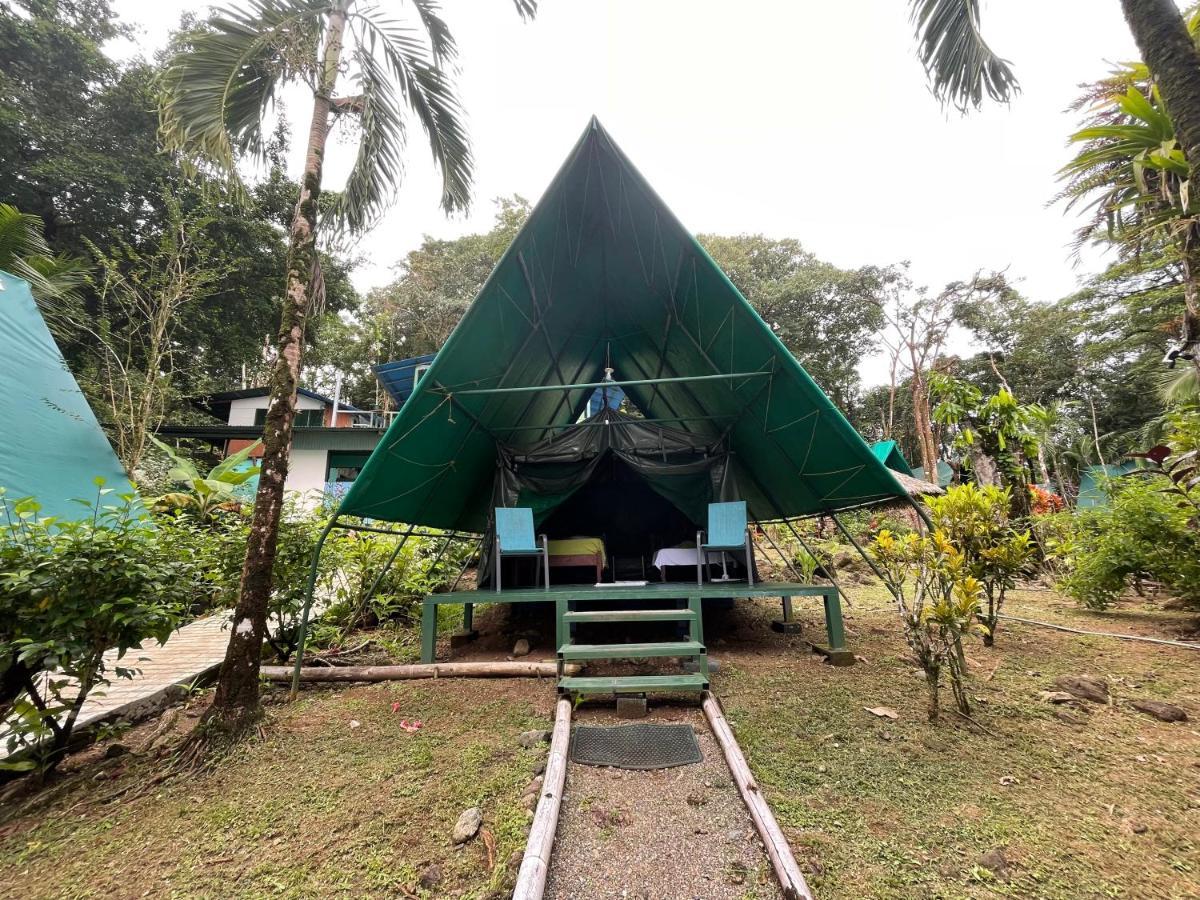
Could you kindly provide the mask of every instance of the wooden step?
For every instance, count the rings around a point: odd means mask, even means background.
[[[565,660],[642,658],[679,656],[684,657],[693,657],[705,654],[705,647],[701,642],[689,641],[637,643],[597,644],[565,644],[558,649],[559,656]]]
[[[575,676],[560,678],[559,689],[564,692],[581,694],[586,693],[598,694],[685,691],[702,691],[708,687],[708,679],[702,674],[676,674],[670,675],[615,676],[611,677],[583,677]]]
[[[568,623],[623,622],[635,623],[640,622],[682,621],[690,622],[695,621],[697,614],[686,608],[680,609],[633,610],[612,610],[568,611],[562,614],[562,621]]]

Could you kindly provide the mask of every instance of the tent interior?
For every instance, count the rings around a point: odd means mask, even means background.
[[[736,498],[737,490],[726,446],[604,407],[597,414],[537,444],[516,449],[501,445],[492,499],[495,506],[525,506],[533,509],[537,531],[553,542],[568,540],[602,542],[604,580],[695,580],[695,565],[654,568],[655,552],[670,548],[694,548],[697,532],[705,528],[708,503]],[[533,587],[538,569],[528,558],[503,558],[502,582],[505,587]],[[596,569],[589,564],[561,565],[559,555],[552,570],[553,584],[590,584],[596,581]],[[745,577],[744,560],[732,554],[725,562],[730,577]],[[494,559],[480,565],[480,587],[492,584]],[[485,535],[484,548],[493,548],[493,531]]]

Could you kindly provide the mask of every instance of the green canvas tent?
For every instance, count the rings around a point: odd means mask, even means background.
[[[676,219],[594,118],[500,262],[393,422],[341,504],[338,514],[479,533],[487,530],[502,461],[542,445],[568,428],[607,427],[604,421],[576,424],[606,370],[649,424],[675,430],[696,446],[715,446],[730,459],[730,474],[753,519],[764,521],[835,511],[908,496],[903,488],[681,223]]]
[[[913,471],[894,440],[886,440],[873,443],[870,447],[874,455],[888,468],[906,475],[912,475]]]
[[[96,495],[95,477],[104,477],[107,486],[124,494],[134,490],[56,345],[24,280],[0,271],[0,421],[9,437],[0,453],[0,487],[4,487],[9,500],[32,495],[42,506],[41,514],[67,519],[78,519],[84,509],[73,499],[92,500]]]

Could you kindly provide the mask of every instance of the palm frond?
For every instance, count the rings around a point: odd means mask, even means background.
[[[201,27],[184,36],[180,49],[169,59],[160,78],[160,137],[167,150],[181,152],[186,160],[221,177],[242,196],[245,192],[235,165],[242,155],[263,159],[265,152],[264,123],[282,83],[308,74],[314,62],[323,17],[329,7],[329,0],[246,0],[238,8],[221,8]]]
[[[1009,63],[994,52],[984,39],[980,30],[980,0],[910,0],[910,17],[915,27],[918,44],[918,56],[931,82],[932,91],[941,103],[954,106],[961,111],[982,107],[985,93],[993,101],[1008,102],[1019,90],[1019,85]]]
[[[436,63],[430,46],[415,28],[378,16],[376,9],[350,11],[358,38],[354,53],[362,99],[360,122],[362,130],[356,161],[332,215],[352,232],[363,229],[371,219],[381,213],[403,177],[403,151],[406,141],[404,106],[413,113],[429,139],[434,162],[443,176],[442,205],[447,212],[468,206],[473,160],[463,120],[463,112],[447,67]]]
[[[55,326],[58,314],[69,315],[78,299],[78,291],[85,282],[86,266],[82,261],[64,254],[54,254],[44,237],[42,220],[36,215],[24,213],[9,204],[0,204],[0,268],[26,281],[52,329],[59,333]]]

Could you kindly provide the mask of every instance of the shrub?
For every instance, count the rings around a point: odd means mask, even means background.
[[[1107,488],[1111,500],[1108,506],[1078,511],[1069,534],[1059,551],[1068,571],[1059,581],[1060,589],[1090,609],[1106,609],[1128,589],[1147,579],[1157,581],[1189,605],[1200,608],[1200,531],[1196,526],[1196,509],[1171,493],[1164,493],[1157,483],[1144,476],[1128,476],[1113,480]]]
[[[460,571],[473,549],[470,545],[440,537],[409,537],[389,567],[384,571],[399,542],[399,538],[345,531],[339,532],[338,545],[342,564],[334,591],[335,601],[325,618],[331,628],[322,629],[321,641],[342,644],[352,630],[394,620],[409,622],[417,621],[419,600],[446,584]]]
[[[967,571],[980,585],[984,602],[977,616],[984,627],[983,638],[985,646],[992,646],[1007,592],[1014,586],[1017,576],[1033,557],[1034,547],[1029,530],[1018,531],[1010,520],[1011,499],[1009,490],[991,486],[979,488],[971,482],[950,487],[944,495],[926,499],[933,523],[962,554]]]
[[[906,640],[925,676],[928,689],[928,718],[932,722],[939,718],[940,677],[943,669],[948,672],[957,708],[964,715],[969,715],[970,708],[965,689],[966,664],[962,644],[963,635],[983,628],[977,621],[982,587],[969,572],[966,559],[942,530],[924,536],[913,532],[898,536],[885,529],[875,537],[872,547],[878,566],[896,599]]]
[[[30,498],[7,502],[0,490],[0,674],[5,685],[0,705],[11,704],[8,752],[31,751],[24,759],[3,764],[4,768],[52,770],[66,751],[80,710],[90,693],[110,682],[105,653],[115,647],[119,659],[146,639],[167,640],[193,596],[196,584],[194,567],[178,558],[169,542],[152,527],[132,494],[116,497],[97,479],[98,493],[89,517],[73,523],[39,516],[40,506]],[[120,663],[111,669],[115,677],[132,677],[136,669]]]

